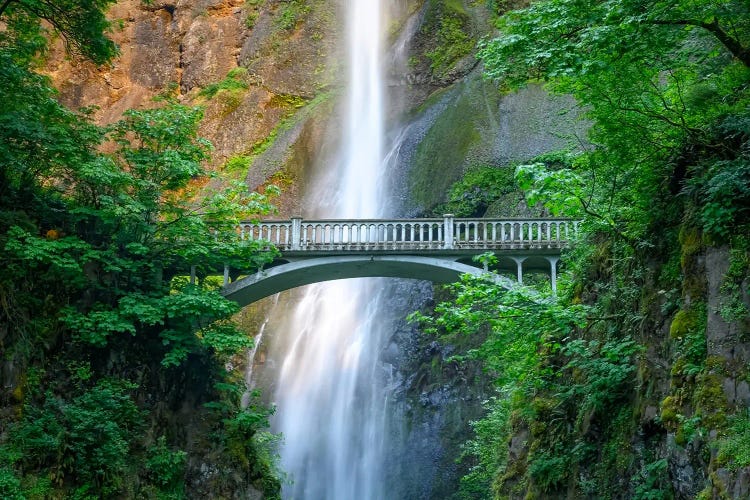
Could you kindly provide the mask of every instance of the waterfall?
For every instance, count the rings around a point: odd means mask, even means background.
[[[323,283],[306,287],[302,297],[277,334],[286,336],[286,349],[276,384],[275,400],[278,412],[273,422],[274,430],[282,433],[285,443],[281,451],[281,467],[293,480],[284,490],[284,497],[298,499],[379,499],[392,496],[392,490],[386,490],[384,459],[388,445],[386,388],[389,372],[379,360],[386,331],[381,320],[383,280],[361,279]],[[382,8],[378,0],[351,0],[346,3],[348,10],[348,51],[349,69],[347,107],[337,174],[336,194],[328,200],[320,200],[317,216],[351,218],[381,217],[385,203],[382,195],[383,157],[383,83],[381,63]],[[311,192],[332,192],[332,186],[311,186]]]

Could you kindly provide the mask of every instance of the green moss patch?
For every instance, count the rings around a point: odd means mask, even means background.
[[[437,75],[442,75],[451,69],[457,61],[471,53],[477,43],[468,33],[468,25],[469,17],[462,3],[457,0],[433,0],[429,5],[423,30],[424,34],[429,34],[436,46],[424,55],[430,60],[432,72]]]

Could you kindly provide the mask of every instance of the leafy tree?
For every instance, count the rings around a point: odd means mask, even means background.
[[[104,35],[110,27],[110,23],[105,16],[106,10],[116,0],[4,0],[0,6],[0,19],[9,18],[11,23],[17,22],[21,19],[39,26],[39,20],[43,20],[49,23],[57,33],[62,35],[69,49],[80,54],[98,64],[107,63],[117,54],[117,49],[114,43]]]
[[[604,75],[624,65],[643,62],[660,63],[658,68],[643,66],[644,75],[660,70],[668,61],[683,61],[686,53],[700,58],[696,63],[706,62],[709,57],[721,56],[723,52],[748,67],[750,62],[750,7],[741,0],[717,2],[705,0],[686,1],[672,0],[614,0],[605,2],[566,0],[545,0],[533,3],[529,8],[509,12],[501,18],[498,26],[502,33],[500,37],[485,43],[480,54],[487,64],[487,74],[511,85],[525,84],[530,78],[551,78],[582,77],[586,75]],[[702,44],[682,46],[686,41],[701,42],[706,36],[715,42],[710,47]]]
[[[562,172],[558,169],[546,176],[537,168],[531,176],[548,186],[547,193],[556,189],[592,219],[636,243],[653,222],[653,202],[680,191],[688,178],[701,178],[704,186],[719,171],[735,162],[747,162],[736,133],[721,125],[731,116],[745,116],[748,99],[750,29],[748,5],[743,1],[709,2],[648,1],[581,2],[570,0],[546,0],[504,15],[498,23],[502,36],[484,43],[479,55],[485,60],[487,74],[512,88],[534,79],[547,80],[551,89],[574,94],[586,109],[593,123],[589,136],[593,146]],[[724,210],[719,213],[724,225],[737,222],[747,214]],[[737,183],[746,179],[745,174],[739,175]],[[732,118],[734,125],[745,120]]]
[[[185,396],[183,386],[191,386],[200,402],[219,396],[212,384],[226,378],[225,361],[253,341],[232,323],[231,316],[238,307],[218,294],[218,282],[209,278],[228,265],[248,273],[274,255],[257,244],[242,241],[236,229],[238,222],[272,210],[268,199],[239,184],[210,189],[210,173],[203,167],[212,146],[196,134],[203,111],[171,102],[154,109],[127,112],[118,123],[100,128],[91,122],[85,110],[74,112],[59,104],[49,79],[35,72],[48,43],[42,21],[52,24],[75,52],[101,64],[116,54],[114,45],[106,37],[104,11],[111,1],[59,2],[28,0],[11,0],[0,3],[0,77],[4,86],[0,98],[0,250],[4,264],[0,270],[0,343],[5,356],[23,375],[3,382],[15,388],[0,401],[15,418],[0,421],[0,492],[10,498],[30,496],[113,497],[147,495],[145,483],[166,494],[180,495],[182,479],[181,453],[147,449],[147,426],[163,426],[164,412],[148,412],[158,401],[166,408]],[[252,469],[259,460],[252,456],[234,466],[248,470],[249,478],[266,477],[268,492],[279,487],[268,468]],[[205,431],[225,432],[223,421],[208,415]],[[172,464],[168,475],[153,478],[156,462]],[[247,439],[262,426],[263,421],[242,430]],[[199,280],[193,283],[187,278],[194,266]]]

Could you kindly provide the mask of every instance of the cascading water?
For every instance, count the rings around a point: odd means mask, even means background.
[[[288,347],[278,377],[275,399],[278,410],[273,427],[284,435],[281,464],[293,481],[284,490],[285,498],[306,499],[377,499],[386,497],[384,457],[387,432],[386,394],[387,374],[379,360],[385,333],[380,317],[382,280],[365,279],[326,283],[310,286],[279,334],[287,336]],[[381,62],[382,8],[378,0],[348,0],[349,80],[348,105],[337,178],[339,182],[333,200],[320,200],[317,217],[369,218],[383,215],[385,202],[381,195],[383,167],[383,85]],[[317,189],[331,191],[329,186]]]

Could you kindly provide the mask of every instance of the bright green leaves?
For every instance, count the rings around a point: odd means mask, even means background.
[[[92,249],[87,243],[75,237],[67,237],[60,239],[51,239],[36,237],[16,226],[12,226],[5,236],[7,238],[4,250],[7,254],[7,265],[12,266],[17,265],[28,266],[34,268],[42,267],[47,268],[54,272],[61,278],[73,279],[79,278],[83,271],[82,264],[91,253]]]
[[[665,47],[675,47],[688,37],[696,38],[697,32],[710,37],[733,55],[740,58],[750,43],[750,28],[746,20],[749,13],[746,3],[736,0],[719,4],[707,1],[679,2],[655,0],[645,4],[626,0],[613,0],[606,2],[571,0],[548,0],[534,3],[526,9],[510,12],[500,19],[499,27],[502,33],[499,38],[483,43],[479,55],[487,62],[488,74],[513,86],[522,85],[529,79],[542,78],[561,78],[597,75],[611,72],[614,67],[639,61],[647,62],[657,69],[668,69],[662,65],[670,58],[682,55],[665,53]],[[704,49],[704,58],[710,54]]]
[[[584,179],[573,170],[566,168],[550,171],[544,163],[535,163],[528,165],[520,165],[516,170],[516,179],[520,188],[525,193],[527,201],[530,206],[541,204],[556,216],[580,217],[588,202],[589,197]]]
[[[109,29],[110,23],[105,16],[107,9],[116,0],[8,0],[0,11],[4,22],[9,17],[11,24],[19,17],[27,16],[34,19],[38,22],[43,19],[65,38],[67,48],[99,64],[107,63],[118,53],[115,44],[104,35]]]
[[[251,348],[254,343],[253,338],[238,329],[237,325],[230,322],[224,322],[216,321],[199,331],[198,335],[204,345],[212,349],[221,356],[231,356],[245,349]]]
[[[133,292],[124,295],[115,307],[97,303],[84,313],[70,306],[61,312],[61,320],[73,333],[78,341],[98,347],[105,347],[113,336],[118,334],[141,335],[157,332],[166,350],[161,364],[165,366],[176,366],[182,363],[188,354],[207,350],[216,354],[221,360],[252,346],[253,340],[247,334],[239,330],[235,324],[221,318],[227,318],[239,310],[236,304],[225,299],[219,293],[195,286],[187,285],[173,290],[165,295],[156,294],[149,296]]]
[[[717,441],[718,454],[717,459],[722,465],[726,465],[731,470],[737,470],[742,467],[746,467],[750,465],[750,410],[746,409],[744,413],[736,415],[730,419],[730,424],[729,431]]]
[[[280,436],[263,431],[269,424],[269,417],[275,412],[261,403],[259,390],[248,392],[244,384],[218,383],[215,388],[221,395],[221,399],[203,405],[221,418],[223,429],[221,436],[225,456],[231,460],[240,463],[246,463],[253,459],[253,474],[262,479],[254,485],[264,492],[267,498],[279,498],[279,491],[283,474],[277,467]]]
[[[170,493],[181,499],[184,495],[184,486],[183,477],[187,459],[187,453],[181,450],[173,450],[168,447],[165,437],[161,436],[155,445],[149,448],[148,453],[148,458],[146,462],[146,469],[149,473],[151,480],[157,487],[161,493]]]
[[[40,21],[45,20],[64,36],[70,47],[99,63],[109,60],[115,53],[114,44],[103,34],[108,24],[103,13],[112,0],[60,1],[32,0],[12,0],[4,3],[0,15],[4,28],[0,34],[0,79],[3,89],[0,97],[0,197],[10,197],[33,190],[40,178],[64,184],[78,165],[88,162],[101,137],[99,130],[59,104],[47,78],[32,71],[38,63],[37,58],[46,49],[47,41]]]
[[[136,335],[136,329],[132,322],[122,317],[119,312],[102,305],[97,305],[94,309],[84,314],[79,312],[72,308],[67,308],[61,311],[61,319],[65,325],[73,331],[76,338],[85,343],[91,344],[98,347],[105,347],[110,336],[116,333],[128,333],[132,335]]]
[[[76,398],[62,409],[67,429],[66,437],[67,445],[72,452],[73,461],[70,465],[74,473],[86,481],[97,483],[109,482],[121,474],[133,436],[142,422],[140,413],[127,391],[134,389],[135,385],[116,382],[101,381],[98,385]]]
[[[21,447],[22,461],[29,465],[49,465],[61,461],[60,480],[64,477],[77,480],[84,484],[95,485],[102,491],[110,493],[117,491],[118,482],[125,468],[127,456],[138,434],[142,423],[141,414],[128,392],[135,386],[119,381],[102,380],[97,385],[70,399],[58,399],[48,393],[42,406],[26,406],[23,419],[11,428],[11,433],[14,437],[14,443]]]
[[[470,170],[458,181],[452,185],[448,194],[449,201],[439,206],[434,211],[436,217],[447,213],[451,213],[458,217],[482,217],[490,206],[515,191],[515,184],[512,177],[512,169],[487,166],[481,166]]]
[[[635,354],[641,352],[642,347],[630,339],[614,340],[602,343],[596,340],[590,341],[579,339],[566,342],[560,350],[569,360],[564,368],[576,374],[576,383],[565,387],[564,397],[578,400],[583,415],[586,411],[603,411],[618,398],[623,396],[623,390],[635,371],[636,367],[632,361]]]
[[[268,212],[272,208],[266,196],[249,192],[245,185],[235,184],[212,193],[200,193],[196,179],[207,176],[201,162],[207,158],[208,145],[196,135],[202,111],[177,105],[130,113],[112,128],[108,135],[118,147],[111,155],[99,155],[70,171],[68,192],[63,195],[52,193],[67,210],[57,210],[65,216],[55,224],[63,225],[63,230],[50,230],[44,238],[16,226],[8,231],[3,240],[7,266],[21,274],[31,272],[44,273],[49,281],[60,280],[74,294],[86,293],[63,310],[60,319],[79,342],[104,348],[112,337],[121,334],[148,336],[163,328],[161,336],[167,349],[165,364],[178,365],[190,352],[208,349],[220,356],[229,356],[250,342],[245,335],[224,325],[206,329],[200,342],[194,333],[206,323],[228,317],[236,311],[236,306],[212,291],[198,287],[184,287],[169,293],[171,278],[188,274],[191,266],[198,266],[200,276],[221,273],[225,264],[238,269],[251,270],[270,260],[272,253],[263,251],[259,242],[242,242],[236,228],[240,220]]]
[[[183,362],[189,353],[197,352],[206,348],[211,349],[223,359],[235,354],[245,347],[252,345],[252,339],[230,322],[220,322],[214,326],[212,322],[229,316],[239,310],[236,304],[225,299],[215,291],[208,291],[189,285],[164,297],[160,302],[166,317],[165,322],[167,327],[159,333],[163,343],[168,349],[161,364],[165,366],[176,366]],[[207,324],[202,330],[198,330],[202,324]]]
[[[741,186],[745,184],[743,147],[717,131],[726,122],[738,123],[737,117],[745,114],[748,102],[750,30],[748,3],[735,0],[725,2],[656,0],[646,3],[621,0],[602,2],[571,0],[546,0],[507,14],[500,21],[501,37],[483,43],[479,56],[484,59],[487,74],[512,89],[535,79],[548,80],[550,89],[575,95],[593,122],[588,137],[595,147],[585,149],[569,170],[544,172],[539,166],[523,167],[519,180],[528,188],[532,201],[541,201],[554,212],[582,208],[584,216],[605,231],[616,234],[638,246],[656,221],[652,220],[654,203],[679,191],[685,184],[685,170],[702,178],[704,228],[722,237],[745,216],[732,198],[745,196]]]
[[[0,318],[3,356],[15,367],[9,379],[14,391],[5,401],[8,419],[0,434],[0,498],[179,498],[184,495],[185,453],[168,447],[164,438],[151,447],[144,430],[174,425],[169,410],[145,414],[135,403],[167,408],[184,395],[174,386],[192,378],[189,391],[199,401],[212,399],[211,383],[227,376],[224,367],[228,359],[253,341],[228,320],[238,308],[216,292],[226,263],[236,272],[249,273],[273,256],[259,242],[242,242],[236,224],[272,210],[269,199],[238,183],[211,190],[206,165],[211,145],[197,134],[203,111],[168,101],[160,108],[127,112],[121,121],[107,127],[94,126],[86,110],[75,114],[60,104],[48,78],[36,73],[48,41],[42,23],[61,33],[70,48],[100,64],[110,59],[116,48],[103,34],[109,25],[103,14],[111,0],[11,0],[0,5],[0,183]],[[251,455],[237,469],[259,476]],[[222,433],[218,422],[209,415],[204,427]],[[192,266],[197,269],[197,283],[187,284]],[[248,433],[268,423],[261,417]]]

